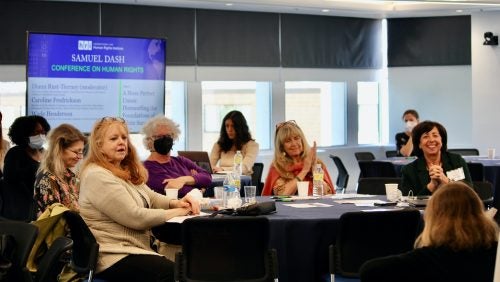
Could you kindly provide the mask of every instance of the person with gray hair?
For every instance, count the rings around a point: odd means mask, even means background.
[[[165,189],[170,188],[179,189],[177,196],[181,198],[195,188],[203,189],[210,186],[212,179],[210,174],[190,160],[181,156],[175,157],[171,156],[171,152],[174,141],[179,139],[180,131],[178,124],[162,115],[159,115],[152,118],[145,123],[142,129],[144,136],[143,142],[147,150],[151,152],[144,164],[149,174],[147,184],[150,188],[159,193],[165,194]]]

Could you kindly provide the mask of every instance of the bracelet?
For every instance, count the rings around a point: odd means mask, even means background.
[[[303,181],[303,180],[298,177],[300,176],[295,176],[295,179],[300,182]]]

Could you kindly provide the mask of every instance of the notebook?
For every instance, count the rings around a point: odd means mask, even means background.
[[[204,169],[211,174],[213,173],[210,163],[209,156],[207,152],[205,151],[177,151],[178,155],[181,156],[185,157],[189,159],[199,166]]]
[[[412,197],[408,199],[407,200],[408,204],[413,207],[426,207],[428,202],[430,198],[429,196],[420,196],[416,197]]]

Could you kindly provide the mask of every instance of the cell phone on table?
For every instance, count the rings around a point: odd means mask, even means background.
[[[287,195],[282,195],[278,196],[274,196],[270,197],[272,199],[282,199],[291,198],[291,196]]]
[[[275,198],[275,202],[291,202],[295,201],[293,199],[288,197],[289,198]]]
[[[397,204],[397,202],[376,202],[375,201],[374,206],[396,206]]]

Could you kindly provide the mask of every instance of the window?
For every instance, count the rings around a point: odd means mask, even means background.
[[[338,145],[344,145],[346,142],[346,131],[345,127],[346,121],[346,84],[343,82],[320,82],[305,81],[301,82],[285,82],[285,97],[286,120],[295,120],[304,132],[307,139],[310,144],[315,140],[317,145],[322,147]]]
[[[204,81],[202,84],[202,105],[203,109],[202,126],[202,147],[204,151],[210,152],[214,143],[218,140],[222,121],[225,115],[232,110],[238,110],[243,113],[248,124],[252,136],[259,144],[260,150],[270,149],[270,93],[271,84],[268,82],[244,81]]]
[[[380,126],[379,107],[379,86],[378,82],[358,82],[357,85],[358,91],[357,95],[358,105],[358,144],[376,144],[380,143],[379,124]]]
[[[10,126],[17,117],[25,115],[26,95],[25,97],[26,89],[26,82],[0,82],[0,101],[2,116],[2,128],[3,138],[8,141],[10,141],[7,135]]]

